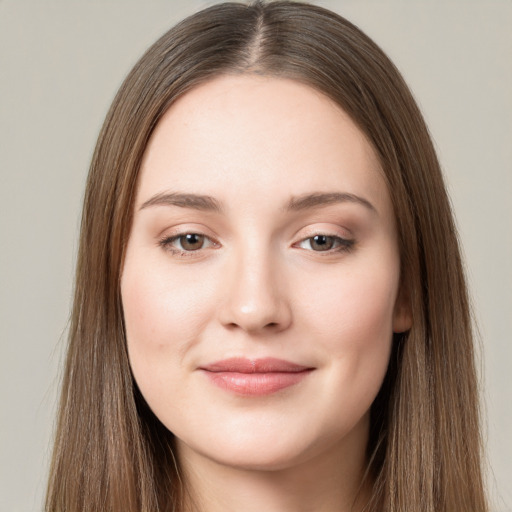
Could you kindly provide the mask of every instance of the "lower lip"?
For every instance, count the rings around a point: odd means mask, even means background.
[[[298,372],[279,372],[257,373],[219,372],[204,371],[213,384],[221,388],[241,395],[250,396],[259,396],[268,395],[279,391],[297,384],[308,376],[313,370],[309,369]]]

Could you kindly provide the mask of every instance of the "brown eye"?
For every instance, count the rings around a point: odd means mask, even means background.
[[[298,245],[300,248],[315,252],[328,252],[332,253],[335,252],[350,251],[353,247],[355,242],[354,240],[346,239],[333,235],[318,234],[302,240]]]
[[[178,237],[179,244],[183,250],[188,251],[193,251],[201,249],[203,247],[205,238],[204,235],[197,234],[193,233],[187,233],[189,234],[182,235]]]
[[[323,235],[317,235],[310,238],[310,246],[312,250],[317,251],[326,251],[332,249],[334,245],[335,241],[335,237],[331,236]]]
[[[203,254],[206,249],[218,248],[220,246],[209,237],[205,235],[197,233],[190,232],[166,237],[159,241],[159,246],[168,251],[177,257],[198,256]]]

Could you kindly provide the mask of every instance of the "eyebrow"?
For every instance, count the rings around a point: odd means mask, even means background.
[[[361,205],[368,209],[374,213],[378,212],[371,202],[364,198],[351,193],[338,192],[326,193],[317,192],[315,193],[310,193],[291,198],[285,209],[287,211],[299,211],[326,206],[332,204],[349,202]]]
[[[220,202],[211,196],[194,194],[180,193],[161,193],[152,197],[141,205],[140,210],[144,209],[151,206],[175,206],[205,211],[221,212],[223,208]]]
[[[378,213],[376,209],[367,199],[351,193],[333,192],[329,193],[315,192],[292,197],[283,210],[286,212],[295,212],[327,206],[333,204],[350,202],[361,205],[374,213]],[[152,197],[141,205],[140,210],[153,206],[175,206],[192,209],[215,212],[219,213],[223,211],[222,203],[213,197],[206,195],[183,193],[160,193]]]

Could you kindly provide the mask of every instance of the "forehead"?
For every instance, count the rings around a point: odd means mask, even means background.
[[[172,190],[213,195],[221,199],[233,197],[250,201],[269,193],[280,193],[284,196],[299,195],[312,190],[337,190],[371,196],[374,202],[381,203],[387,201],[387,191],[378,160],[373,149],[363,134],[344,111],[332,100],[309,86],[287,79],[246,75],[218,77],[190,91],[173,104],[159,122],[146,149],[142,164],[137,203],[141,204],[152,194]]]

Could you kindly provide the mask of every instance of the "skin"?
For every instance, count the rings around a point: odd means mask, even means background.
[[[146,401],[163,424],[176,435],[178,457],[186,480],[203,511],[351,511],[364,471],[370,407],[386,373],[393,334],[410,328],[410,315],[400,295],[400,264],[394,213],[377,157],[362,133],[336,103],[313,89],[291,80],[248,75],[219,77],[190,91],[172,106],[158,124],[144,155],[121,286],[129,355],[134,376]],[[219,388],[198,368],[231,357],[282,359],[314,369],[297,384],[263,396],[248,396]],[[154,198],[171,193],[210,195],[222,208],[217,211],[199,209],[189,204],[173,205]],[[356,196],[364,201],[343,199],[287,211],[290,201],[309,194],[335,192]],[[186,233],[205,235],[187,247],[185,238],[175,238]]]

